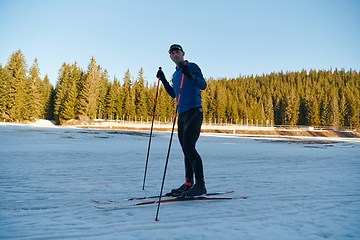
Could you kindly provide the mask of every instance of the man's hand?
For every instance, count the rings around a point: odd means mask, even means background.
[[[194,80],[195,76],[190,70],[188,66],[186,64],[182,64],[182,68],[181,66],[182,72],[185,76],[191,80]]]
[[[159,68],[159,69],[156,76],[157,78],[161,78],[160,79],[164,86],[165,85],[168,83],[163,72],[161,68]]]

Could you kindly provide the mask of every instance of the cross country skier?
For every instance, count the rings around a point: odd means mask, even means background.
[[[161,69],[158,70],[156,77],[161,80],[168,94],[173,98],[178,97],[179,93],[182,76],[184,74],[183,84],[181,94],[181,99],[179,102],[178,111],[179,115],[178,120],[178,138],[184,154],[185,170],[185,175],[186,179],[185,183],[178,188],[170,190],[173,195],[192,196],[197,196],[207,193],[204,180],[203,165],[202,160],[196,149],[196,143],[199,137],[203,118],[203,114],[201,102],[201,90],[206,89],[206,84],[200,68],[195,63],[184,61],[184,57],[185,53],[180,45],[174,44],[170,46],[169,52],[171,60],[176,64],[176,69],[172,78],[173,86],[170,85]],[[194,182],[194,175],[195,177],[195,185]]]

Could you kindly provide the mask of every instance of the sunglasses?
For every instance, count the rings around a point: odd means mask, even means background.
[[[182,48],[180,47],[174,47],[170,49],[169,48],[169,53],[170,53],[174,50],[181,50],[182,52]]]

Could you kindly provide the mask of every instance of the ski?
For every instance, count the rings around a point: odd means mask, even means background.
[[[158,199],[160,196],[158,195],[156,196],[152,196],[138,197],[125,199],[123,200],[132,201],[139,200],[154,199]],[[226,191],[222,192],[215,192],[206,194],[203,196],[213,196],[227,194],[235,192],[233,191]],[[117,202],[119,201],[113,200],[101,200],[91,199],[91,201],[99,203],[110,203]],[[173,195],[169,192],[162,196],[161,195],[162,198],[167,197],[177,197]]]
[[[116,200],[101,200],[91,199],[91,201],[99,203],[109,203],[116,202]]]
[[[144,197],[132,198],[126,199],[129,201],[138,200],[155,199],[159,198],[159,196],[147,196],[149,197]],[[224,192],[216,192],[204,194],[203,196],[209,196],[220,195],[232,193],[235,191],[226,191]],[[172,195],[171,192],[169,192],[162,196],[162,198],[165,197],[177,197],[179,196]]]
[[[179,202],[188,201],[202,201],[217,200],[221,200],[240,199],[247,199],[247,197],[231,197],[203,196],[199,196],[197,197],[178,197],[163,199],[162,198],[161,203]],[[122,205],[116,206],[111,206],[105,207],[99,206],[95,206],[95,208],[100,209],[107,210],[111,210],[122,209],[131,207],[140,206],[151,205],[156,204],[160,201],[156,200],[152,200],[152,201],[141,202],[133,204]]]

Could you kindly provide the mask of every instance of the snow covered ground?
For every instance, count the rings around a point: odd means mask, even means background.
[[[103,130],[89,130],[28,125],[5,124],[0,123],[0,238],[11,239],[207,239],[360,239],[360,139],[332,139],[336,142],[321,141],[295,142],[286,141],[282,138],[245,138],[237,135],[215,134],[202,134],[198,143],[198,149],[203,159],[208,192],[234,190],[233,196],[248,196],[247,200],[235,200],[200,202],[163,203],[160,208],[159,222],[155,222],[156,205],[145,206],[109,211],[96,209],[91,199],[114,199],[119,202],[108,205],[128,204],[124,198],[159,194],[160,190],[170,133],[156,132],[152,141],[146,185],[146,191],[141,190],[148,143],[148,132],[134,132]],[[183,156],[175,133],[173,141],[164,192],[183,183]]]

